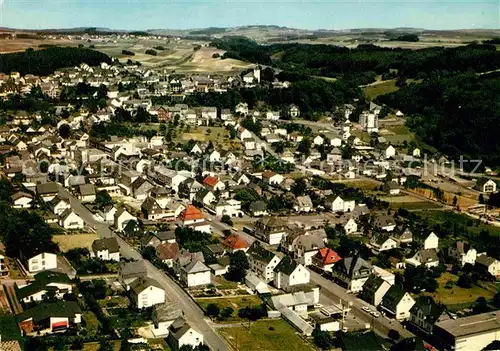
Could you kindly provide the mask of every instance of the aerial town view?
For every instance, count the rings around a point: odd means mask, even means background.
[[[377,351],[500,350],[500,1],[307,0],[299,1],[168,1],[0,0],[0,351],[76,350],[95,351],[161,350],[196,351]]]

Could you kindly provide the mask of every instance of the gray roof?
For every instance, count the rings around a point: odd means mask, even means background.
[[[92,184],[85,184],[79,186],[79,191],[80,195],[84,196],[91,195],[95,195],[95,186]]]
[[[496,311],[494,312],[489,312],[471,316],[455,319],[457,320],[451,319],[437,323],[436,326],[445,331],[456,338],[479,333],[485,333],[494,330],[500,330],[500,311]]]
[[[298,266],[298,264],[289,256],[285,256],[275,268],[275,272],[279,272],[283,273],[287,275],[291,275],[295,270]]]
[[[159,283],[155,280],[148,277],[140,277],[132,282],[130,285],[130,290],[134,292],[137,296],[139,294],[151,286],[154,286],[158,288],[163,289]]]
[[[102,251],[107,249],[109,253],[115,253],[120,251],[120,248],[117,240],[115,236],[110,238],[106,238],[95,240],[94,241],[92,245],[92,248],[93,252]]]
[[[59,185],[57,183],[53,182],[47,182],[49,183],[38,184],[36,187],[37,194],[43,195],[45,194],[49,194],[58,193],[59,189]]]
[[[187,266],[183,267],[183,269],[186,273],[191,274],[203,272],[210,271],[210,268],[200,261],[196,260],[192,260]]]

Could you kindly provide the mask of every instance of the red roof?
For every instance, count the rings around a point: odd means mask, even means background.
[[[216,177],[211,176],[207,176],[203,181],[203,183],[211,187],[214,187],[218,182],[218,178]]]
[[[223,245],[229,247],[234,250],[243,249],[247,248],[250,246],[248,242],[239,235],[237,234],[231,234],[223,241]]]
[[[191,205],[189,205],[186,209],[181,216],[183,221],[192,220],[204,219],[204,217],[200,210],[198,210],[195,206]]]
[[[177,243],[164,243],[166,244],[161,244],[156,247],[157,256],[162,260],[173,259],[178,255],[179,251],[179,247]]]
[[[341,258],[336,252],[329,248],[323,248],[319,250],[318,254],[321,258],[323,266],[324,265],[333,264],[341,260]]]

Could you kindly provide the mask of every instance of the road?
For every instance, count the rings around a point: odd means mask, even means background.
[[[146,261],[149,276],[157,281],[165,291],[167,300],[176,301],[184,313],[185,317],[192,327],[203,334],[205,343],[213,350],[230,350],[225,342],[210,326],[204,318],[204,313],[185,291],[174,281],[162,271],[157,268],[148,261]],[[60,194],[64,197],[69,199],[72,209],[84,220],[86,224],[94,228],[101,238],[112,237],[116,237],[119,243],[122,256],[131,259],[138,260],[142,259],[141,254],[109,228],[107,224],[96,221],[92,213],[65,189],[60,186]]]
[[[410,337],[414,335],[406,330],[398,321],[381,316],[376,318],[363,311],[361,307],[368,307],[372,310],[376,310],[375,306],[371,305],[352,294],[348,294],[345,289],[320,275],[314,271],[310,271],[311,275],[311,283],[321,286],[320,294],[323,296],[323,302],[326,302],[338,304],[341,300],[350,304],[352,303],[350,313],[354,315],[359,320],[366,323],[369,323],[376,332],[386,338],[389,330],[393,329],[398,331],[402,337]]]

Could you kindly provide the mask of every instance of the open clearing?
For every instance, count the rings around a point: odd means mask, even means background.
[[[85,234],[61,235],[54,235],[53,238],[55,242],[59,245],[61,251],[65,252],[72,249],[77,248],[82,248],[82,247],[90,249],[93,241],[99,238],[98,234],[89,233]]]
[[[431,225],[434,223],[442,224],[446,221],[450,221],[462,226],[465,226],[467,230],[477,235],[483,230],[489,231],[490,235],[500,236],[500,227],[495,226],[486,224],[477,220],[466,215],[450,211],[430,211],[432,212],[422,213],[429,221]]]
[[[399,90],[399,87],[395,86],[396,80],[394,79],[391,80],[383,81],[373,83],[362,88],[363,91],[367,99],[372,100],[376,98],[377,96],[386,94]]]
[[[425,201],[410,195],[403,195],[401,196],[387,196],[379,197],[380,200],[385,201],[389,203],[391,209],[396,209],[403,208],[409,210],[420,210],[441,208],[442,206],[436,203],[429,201]]]
[[[454,305],[461,305],[475,302],[478,297],[484,297],[488,300],[492,298],[494,294],[493,292],[485,289],[476,285],[472,285],[471,289],[466,289],[456,286],[456,283],[459,277],[449,272],[444,272],[438,280],[439,286],[435,293],[425,293],[425,294],[433,297],[436,302],[442,303],[450,307]],[[449,289],[445,288],[445,286],[448,281],[453,281],[453,287]]]
[[[200,298],[196,299],[196,301],[204,311],[208,305],[213,303],[218,305],[221,309],[226,307],[230,307],[234,309],[236,314],[239,309],[246,307],[251,307],[262,304],[262,300],[258,296],[254,295],[250,295],[243,297],[235,297],[213,298]]]
[[[294,328],[281,319],[274,320],[258,321],[252,324],[248,327],[239,327],[223,328],[219,329],[220,333],[235,350],[256,351],[269,351],[267,350],[279,351],[302,350],[300,351],[313,350],[315,349],[300,337]]]

